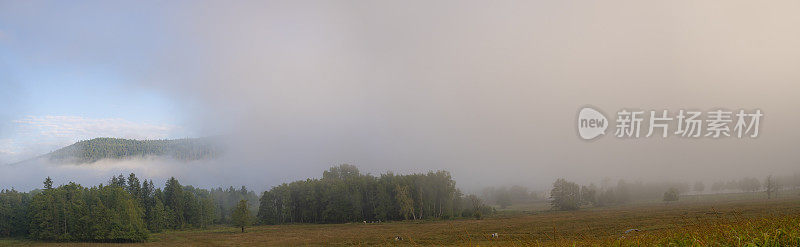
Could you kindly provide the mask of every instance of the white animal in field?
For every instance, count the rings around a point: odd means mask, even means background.
[[[641,230],[637,229],[629,229],[625,231],[624,234],[627,234],[633,232],[638,232]]]
[[[638,232],[642,231],[638,229],[629,229],[625,231],[624,232],[620,238],[618,239],[622,239],[626,238],[626,235],[630,233]]]
[[[492,235],[491,233],[491,238],[498,238],[499,236],[499,234],[497,233],[493,233]]]

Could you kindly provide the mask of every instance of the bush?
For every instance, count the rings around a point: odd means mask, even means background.
[[[555,180],[553,185],[553,189],[551,191],[551,205],[555,208],[561,210],[578,210],[580,203],[580,190],[579,186],[575,183],[567,181],[562,178]]]
[[[672,201],[678,201],[679,197],[679,192],[676,188],[672,187],[665,192],[663,197],[663,201],[667,202]]]

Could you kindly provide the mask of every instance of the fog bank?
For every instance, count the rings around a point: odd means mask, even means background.
[[[444,169],[452,172],[460,187],[475,188],[497,184],[545,187],[561,176],[581,183],[606,177],[653,181],[676,180],[689,182],[795,172],[800,165],[798,97],[800,74],[800,19],[798,2],[780,1],[767,4],[744,1],[717,2],[677,1],[663,2],[617,1],[598,3],[549,2],[405,1],[394,3],[366,1],[338,2],[268,1],[260,2],[222,2],[168,3],[155,9],[146,3],[133,6],[111,3],[81,4],[81,8],[67,8],[45,21],[37,18],[56,11],[55,7],[24,3],[5,3],[0,16],[17,11],[2,20],[22,26],[46,40],[75,39],[46,46],[12,43],[33,58],[59,63],[107,64],[107,68],[128,77],[130,86],[163,93],[179,101],[184,126],[202,135],[224,135],[230,149],[225,159],[174,166],[157,172],[186,177],[186,184],[246,185],[259,188],[316,176],[332,165],[348,163],[374,174],[389,171],[404,173]],[[662,138],[619,139],[609,135],[589,143],[578,138],[574,119],[579,108],[589,104],[611,114],[624,108],[663,110],[761,109],[765,114],[758,139]],[[54,174],[93,178],[95,169],[42,167],[29,175]],[[119,163],[104,171],[135,169],[148,173],[158,162]],[[106,34],[127,25],[125,18],[142,20],[143,27],[117,36]],[[7,180],[28,175],[11,167]],[[138,55],[121,54],[122,49],[133,49]],[[83,16],[90,9],[104,14]]]

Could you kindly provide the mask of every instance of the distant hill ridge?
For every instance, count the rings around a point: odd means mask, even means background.
[[[54,151],[45,155],[50,161],[64,163],[92,163],[104,159],[121,159],[152,156],[168,157],[173,159],[186,161],[215,158],[218,154],[220,149],[216,144],[215,146],[209,138],[193,138],[166,140],[140,140],[113,138],[94,138],[94,139],[77,142],[71,145]]]

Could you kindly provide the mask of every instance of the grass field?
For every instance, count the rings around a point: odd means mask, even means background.
[[[800,196],[795,195],[771,200],[755,199],[740,199],[748,196],[733,197],[726,200],[715,197],[711,200],[681,198],[682,202],[670,204],[658,203],[642,203],[624,206],[583,209],[569,212],[547,211],[502,211],[497,215],[480,220],[465,219],[448,221],[398,222],[371,224],[356,223],[346,224],[308,224],[250,227],[245,234],[232,227],[218,227],[202,230],[175,231],[153,234],[150,242],[131,244],[116,244],[122,246],[237,246],[292,245],[449,245],[490,246],[705,246],[800,246]],[[82,243],[56,243],[34,242],[22,239],[0,239],[0,245],[23,246],[98,246],[102,244]],[[627,229],[638,229],[641,231],[624,234]],[[490,238],[491,233],[499,233],[499,238]],[[404,240],[396,241],[394,236],[400,236]]]

